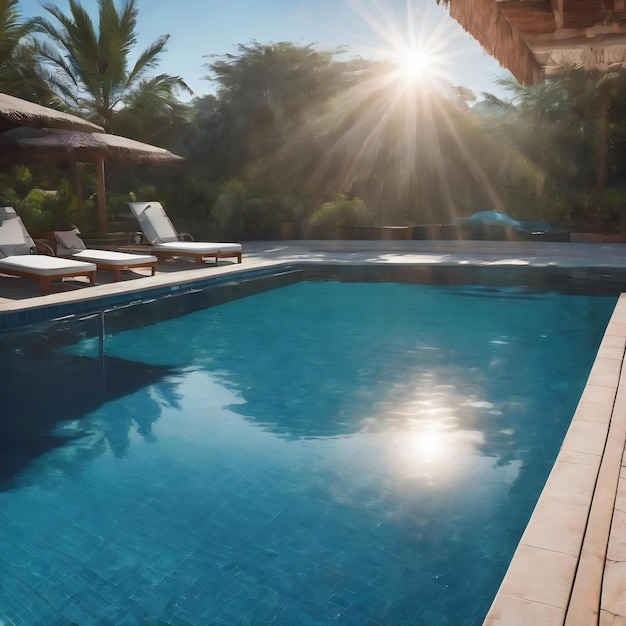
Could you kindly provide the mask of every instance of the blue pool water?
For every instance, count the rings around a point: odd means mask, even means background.
[[[412,285],[303,282],[142,328],[122,332],[124,311],[105,319],[105,359],[98,358],[99,340],[82,331],[59,333],[55,327],[5,340],[0,379],[3,411],[0,444],[0,624],[369,624],[470,625],[482,622],[551,467],[574,410],[615,299],[465,288],[455,289]]]

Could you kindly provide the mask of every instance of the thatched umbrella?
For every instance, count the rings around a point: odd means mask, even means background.
[[[0,133],[19,127],[51,128],[91,132],[105,132],[102,127],[73,115],[62,112],[5,94],[0,93]]]
[[[129,163],[181,163],[185,159],[165,149],[112,134],[60,130],[52,131],[42,136],[17,139],[11,143],[0,147],[0,162],[49,163],[69,162],[74,163],[82,162],[96,164],[99,228],[100,234],[106,234],[107,230],[104,167],[105,161]]]

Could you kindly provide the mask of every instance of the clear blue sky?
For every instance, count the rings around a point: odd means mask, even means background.
[[[201,77],[208,75],[204,64],[210,61],[205,55],[235,52],[237,43],[247,43],[254,39],[261,43],[288,41],[303,45],[311,43],[318,49],[331,50],[343,45],[348,46],[348,53],[339,58],[345,59],[357,56],[373,60],[389,56],[391,47],[402,42],[426,40],[438,48],[439,64],[450,83],[467,87],[477,94],[484,91],[501,95],[499,87],[494,84],[495,77],[511,76],[485,53],[479,45],[433,0],[139,0],[138,30],[139,34],[139,48],[143,49],[160,35],[170,34],[170,41],[157,71],[181,76],[198,96],[213,92],[213,84]],[[20,0],[19,6],[22,16],[49,15],[42,9],[40,0]],[[82,0],[82,4],[92,15],[97,25],[97,0]],[[51,0],[64,12],[69,13],[67,0]]]

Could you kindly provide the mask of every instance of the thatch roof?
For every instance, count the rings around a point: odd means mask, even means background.
[[[84,162],[96,164],[99,231],[102,235],[107,233],[107,225],[104,162],[136,163],[182,163],[185,159],[165,149],[111,134],[61,130],[32,131],[36,136],[26,136],[21,129],[0,135],[0,165],[20,163],[25,164],[51,164]]]
[[[5,94],[0,93],[0,132],[23,126],[39,128],[51,128],[92,132],[103,132],[104,128],[73,115],[62,112]]]
[[[461,26],[480,42],[486,52],[492,56],[515,76],[520,83],[528,85],[536,81],[537,74],[541,75],[541,68],[526,44],[499,10],[497,2],[490,0],[443,0],[444,4],[448,5],[450,14]]]
[[[132,163],[166,163],[181,162],[185,159],[165,149],[112,134],[60,130],[51,132],[43,136],[19,139],[2,147],[0,160],[7,162],[22,162],[27,163],[53,161],[58,162],[95,162],[99,160]]]
[[[436,0],[448,6],[450,15],[482,45],[484,49],[513,74],[521,84],[529,85],[539,81],[543,76],[574,67],[603,71],[617,66],[626,67],[626,9],[622,0],[487,0]]]

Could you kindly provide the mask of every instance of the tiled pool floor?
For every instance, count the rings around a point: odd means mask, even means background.
[[[622,374],[626,341],[626,295],[622,295],[614,312],[570,428],[548,482],[485,623],[492,625],[626,625],[626,461],[624,450],[626,435],[626,374]],[[0,276],[0,314],[127,293],[138,293],[152,289],[288,263],[427,266],[514,267],[559,268],[567,270],[574,279],[584,280],[588,269],[610,281],[612,276],[626,274],[626,244],[547,243],[522,242],[300,241],[296,242],[256,242],[244,244],[243,264],[220,262],[219,266],[198,267],[183,261],[160,261],[154,278],[141,271],[128,273],[120,283],[112,282],[112,273],[99,272],[94,288],[75,280],[55,285],[52,295],[39,296],[37,282]]]

